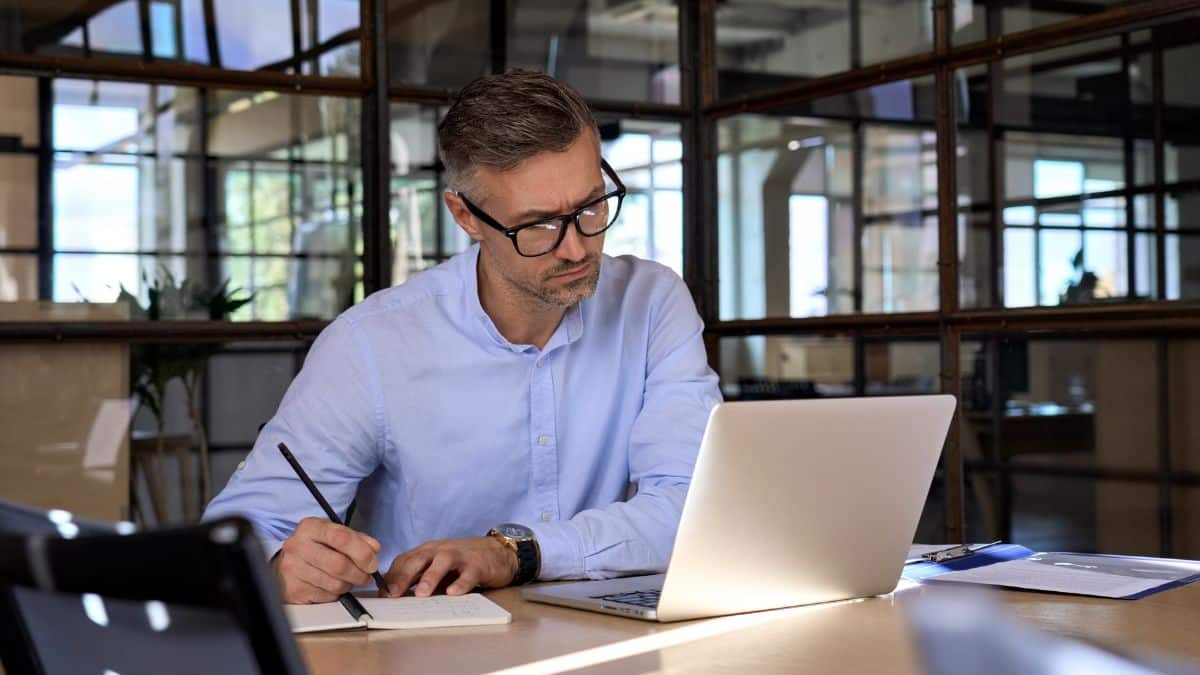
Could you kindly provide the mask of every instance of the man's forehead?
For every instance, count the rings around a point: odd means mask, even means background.
[[[520,167],[503,173],[492,169],[482,169],[477,174],[475,183],[480,194],[479,199],[486,200],[490,207],[504,210],[513,215],[525,214],[556,215],[579,206],[586,200],[600,195],[604,189],[603,174],[598,157],[594,169],[587,169],[564,166],[558,170],[523,172]]]

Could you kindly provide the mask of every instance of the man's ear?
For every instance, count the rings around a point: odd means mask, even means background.
[[[448,190],[443,193],[444,201],[448,209],[458,225],[476,242],[481,242],[483,238],[478,226],[478,222],[467,208],[459,195]]]

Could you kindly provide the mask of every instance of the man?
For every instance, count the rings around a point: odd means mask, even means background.
[[[706,361],[700,319],[681,279],[664,266],[630,257],[602,256],[604,231],[617,217],[625,190],[601,156],[596,121],[576,91],[546,75],[517,71],[481,79],[464,88],[439,127],[439,144],[450,190],[443,196],[449,212],[477,244],[445,263],[348,310],[323,331],[248,459],[208,508],[205,518],[241,513],[257,525],[289,602],[326,602],[361,584],[384,563],[390,595],[456,593],[538,579],[597,578],[661,571],[666,567],[707,416],[721,396]],[[274,447],[285,441],[336,511],[342,514],[357,494],[359,532],[330,522]]]

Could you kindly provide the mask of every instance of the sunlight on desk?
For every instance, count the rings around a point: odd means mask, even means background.
[[[653,634],[599,647],[579,651],[540,661],[493,672],[497,675],[533,675],[564,672],[627,658],[761,625],[794,617],[803,612],[814,612],[842,605],[861,602],[861,598],[843,601],[730,616],[691,622]]]

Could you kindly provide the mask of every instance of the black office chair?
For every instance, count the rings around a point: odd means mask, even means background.
[[[281,601],[261,548],[248,522],[237,517],[188,527],[124,535],[102,534],[66,539],[52,533],[0,534],[0,659],[7,673],[65,674],[114,672],[126,675],[145,673],[196,673],[298,675],[306,671],[281,607]]]

